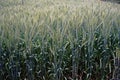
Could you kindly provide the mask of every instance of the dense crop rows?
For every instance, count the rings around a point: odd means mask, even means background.
[[[1,2],[8,5],[1,5],[0,12],[0,80],[18,80],[22,79],[35,80],[89,80],[106,80],[112,78],[114,74],[114,68],[115,59],[118,58],[120,51],[120,12],[117,8],[118,4],[107,3],[95,2],[95,4],[91,2],[82,2],[78,0],[74,1],[69,1],[65,0],[64,2],[56,0],[57,1],[51,0],[52,1],[46,0],[36,0],[30,3],[25,0],[25,4],[20,4],[20,1],[12,2],[13,0],[8,4],[3,2]]]

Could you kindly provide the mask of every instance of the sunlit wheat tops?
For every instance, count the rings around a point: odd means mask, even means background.
[[[6,1],[1,0],[0,3],[0,76],[1,80],[7,79],[12,80],[28,79],[29,80],[87,80],[103,80],[110,79],[115,75],[112,75],[114,71],[115,67],[114,68],[115,59],[120,57],[120,11],[118,8],[120,5],[114,3],[108,2],[97,1],[91,0],[92,1],[84,0],[69,0],[71,1],[65,0],[60,1],[58,0],[29,0],[31,1],[23,0],[12,0]]]

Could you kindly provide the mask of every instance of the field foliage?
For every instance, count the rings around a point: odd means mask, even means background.
[[[1,0],[0,3],[0,76],[1,80],[19,80],[23,79],[32,80],[106,80],[112,78],[114,74],[114,68],[115,59],[119,56],[120,48],[120,8],[119,10],[120,5],[107,2],[109,3],[99,1],[89,0],[91,1],[85,0],[28,0],[24,0],[22,3],[22,0]]]

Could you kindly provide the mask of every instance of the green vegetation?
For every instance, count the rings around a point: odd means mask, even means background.
[[[90,0],[92,1],[74,0],[28,0],[30,1],[24,0],[13,0],[1,0],[0,3],[0,80],[22,80],[26,79],[31,80],[104,80],[111,79],[114,71],[114,65],[116,57],[120,56],[119,51],[120,53],[120,9],[118,9],[120,5],[116,4],[109,3],[103,3],[105,2]]]

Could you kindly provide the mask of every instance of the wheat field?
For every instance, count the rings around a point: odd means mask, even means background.
[[[105,2],[98,0],[28,0],[0,0],[0,79],[3,80],[109,80],[113,78],[119,78],[119,72],[117,75],[116,72],[118,66],[115,61],[120,58],[120,5],[116,3]]]

